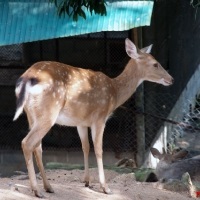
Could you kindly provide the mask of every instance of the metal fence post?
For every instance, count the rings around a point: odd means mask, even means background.
[[[136,114],[136,120],[135,118],[136,126],[136,139],[137,145],[136,160],[137,166],[140,167],[143,163],[145,155],[145,119],[144,115],[140,114]],[[144,112],[144,86],[142,83],[137,89],[137,90],[135,94],[135,104],[136,108],[139,108],[141,112]],[[138,29],[133,29],[132,34],[132,36],[134,39],[135,44],[140,48],[143,46],[142,43],[142,28],[136,28]]]
[[[137,166],[139,167],[143,164],[145,153],[145,119],[144,115],[140,114],[136,114],[136,132],[137,150],[136,158]],[[136,93],[135,102],[136,108],[140,108],[140,111],[143,112],[144,112],[144,104],[143,87],[144,87],[143,84],[139,86]]]

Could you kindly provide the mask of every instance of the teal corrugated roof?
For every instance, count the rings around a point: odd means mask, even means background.
[[[80,17],[76,23],[70,18],[66,15],[63,17],[58,17],[55,6],[47,0],[31,0],[27,1],[21,0],[14,0],[16,1],[7,0],[1,1],[0,2],[0,45],[5,45],[21,43],[55,38],[71,36],[96,32],[105,31],[119,31],[128,30],[132,28],[141,26],[150,25],[151,16],[153,7],[153,1],[108,1],[106,6],[107,12],[107,16],[92,15],[85,9],[87,19],[86,20]]]

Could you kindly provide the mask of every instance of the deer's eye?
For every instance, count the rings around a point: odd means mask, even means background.
[[[156,68],[160,67],[159,66],[158,62],[157,64],[156,62],[153,66]]]

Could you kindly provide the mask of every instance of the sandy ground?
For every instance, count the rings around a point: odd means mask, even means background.
[[[38,174],[38,180],[39,186],[43,192],[45,199],[54,200],[69,200],[73,199],[78,200],[103,200],[101,199],[110,200],[169,200],[173,199],[180,200],[185,200],[192,199],[187,192],[178,193],[165,190],[158,188],[155,183],[143,183],[135,181],[133,174],[120,174],[114,171],[110,170],[105,170],[105,174],[106,178],[111,190],[113,194],[107,195],[101,192],[99,188],[97,173],[97,169],[91,169],[91,179],[93,187],[91,189],[84,186],[84,183],[82,183],[82,178],[84,173],[83,170],[47,170],[47,175],[50,182],[55,192],[54,194],[46,193],[43,188],[41,178]],[[0,200],[33,200],[37,199],[34,195],[30,189],[29,184],[28,176],[26,174],[22,174],[8,178],[0,178]]]

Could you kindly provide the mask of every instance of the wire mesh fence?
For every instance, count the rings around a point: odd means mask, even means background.
[[[107,122],[104,135],[103,147],[104,151],[111,151],[115,153],[116,157],[120,157],[120,153],[129,152],[137,153],[137,141],[138,133],[136,120],[142,116],[145,121],[139,124],[144,126],[145,136],[145,148],[148,149],[151,145],[159,131],[163,126],[173,126],[168,132],[168,150],[170,151],[176,148],[184,148],[189,149],[192,155],[199,154],[200,146],[198,142],[200,138],[200,121],[199,117],[200,113],[200,102],[197,101],[194,109],[189,114],[184,107],[185,111],[182,120],[180,117],[179,121],[172,117],[169,118],[166,113],[167,107],[165,103],[173,102],[173,95],[167,94],[159,94],[160,98],[156,98],[156,102],[149,104],[151,113],[147,107],[142,111],[136,105],[135,101],[137,93],[136,93],[122,106],[116,110]],[[16,122],[12,122],[14,111],[13,114],[7,115],[0,115],[0,149],[21,149],[21,140],[25,137],[29,130],[26,116],[24,113]],[[54,125],[43,140],[43,148],[47,150],[58,150],[77,151],[81,151],[81,143],[77,131],[75,127],[67,127],[58,125]],[[89,134],[91,149],[93,149],[91,135]],[[157,109],[162,105],[165,112]],[[152,97],[152,92],[146,94],[146,96],[151,95]],[[168,115],[171,110],[169,105]],[[164,98],[166,102],[162,102]],[[178,110],[174,112],[179,112]]]
[[[0,46],[0,58],[1,66],[5,66],[7,67],[11,65],[13,66],[17,65],[20,66],[22,62],[22,57],[23,57],[22,53],[23,49],[23,45],[21,44],[15,44],[17,45]]]
[[[171,152],[175,149],[187,149],[188,151],[188,157],[192,157],[198,155],[200,155],[200,143],[199,145],[200,137],[200,103],[198,95],[195,102],[195,103],[188,100],[186,100],[185,104],[189,105],[189,109],[187,110],[185,109],[183,113],[183,117],[181,121],[175,121],[171,120],[172,127],[171,131],[170,136],[168,139],[168,151]],[[184,106],[183,104],[183,108],[184,110]]]

